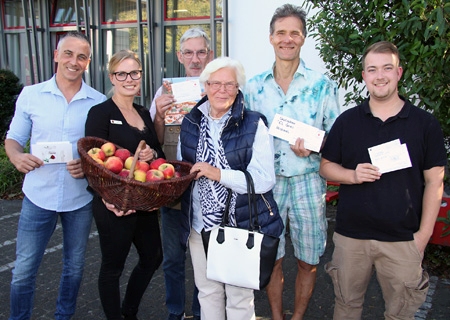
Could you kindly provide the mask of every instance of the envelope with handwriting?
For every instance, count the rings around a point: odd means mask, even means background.
[[[373,165],[379,168],[380,173],[385,173],[407,168],[412,166],[407,147],[406,143],[401,144],[399,139],[396,139],[389,142],[384,143],[379,145],[368,148],[368,151]]]

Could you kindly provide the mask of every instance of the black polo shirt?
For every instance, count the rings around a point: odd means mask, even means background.
[[[447,160],[442,131],[438,122],[430,113],[419,108],[406,101],[401,111],[395,116],[383,121],[373,116],[369,107],[369,99],[361,104],[342,113],[335,122],[327,138],[322,154],[323,158],[339,164],[348,169],[355,169],[359,163],[371,163],[368,148],[397,139],[402,143],[406,143],[411,161],[412,167],[383,174],[379,180],[374,182],[355,185],[340,185],[335,231],[345,236],[358,239],[373,239],[381,241],[408,241],[413,239],[413,233],[419,229],[421,216],[424,181],[423,171],[438,166],[446,166]]]

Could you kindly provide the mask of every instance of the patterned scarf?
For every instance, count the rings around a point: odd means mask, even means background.
[[[228,189],[218,182],[210,180],[205,177],[201,177],[198,181],[200,200],[204,227],[207,232],[221,223],[224,212],[225,205],[228,193]],[[196,155],[197,162],[205,162],[214,166],[218,165],[220,169],[231,169],[225,156],[221,139],[218,140],[218,148],[217,153],[214,149],[214,144],[209,132],[209,126],[208,119],[203,114],[200,125],[200,132],[199,143],[197,148]],[[232,192],[232,196],[230,205],[229,220],[229,225],[236,226],[235,216],[236,192]]]

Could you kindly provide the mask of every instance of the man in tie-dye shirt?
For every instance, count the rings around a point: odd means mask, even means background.
[[[275,63],[269,70],[249,80],[245,89],[245,99],[248,108],[263,113],[271,124],[276,114],[289,117],[328,132],[339,114],[338,91],[336,84],[325,76],[306,67],[304,62],[300,57],[300,50],[306,39],[306,13],[299,7],[287,3],[276,10],[270,24],[270,41],[274,48],[275,56]],[[275,154],[276,185],[273,191],[285,224],[289,219],[289,230],[294,249],[294,254],[298,261],[298,268],[295,286],[295,307],[292,319],[298,320],[303,318],[314,288],[316,277],[316,267],[325,249],[327,234],[326,207],[325,203],[326,181],[319,175],[320,155],[305,148],[300,132],[294,146],[278,138],[274,138]],[[272,319],[279,320],[284,318],[282,301],[283,281],[282,261],[285,253],[285,234],[282,233],[277,259],[267,291],[268,297],[272,312]]]

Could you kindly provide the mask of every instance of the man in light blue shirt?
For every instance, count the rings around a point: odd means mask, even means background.
[[[106,100],[105,96],[85,84],[82,77],[90,62],[91,50],[89,40],[80,32],[69,32],[61,38],[54,53],[54,60],[58,63],[57,72],[50,80],[24,88],[17,100],[15,113],[5,140],[5,149],[10,160],[19,171],[26,174],[22,189],[25,196],[19,221],[16,248],[16,258],[11,285],[10,298],[10,319],[30,319],[32,310],[36,275],[47,244],[55,228],[59,216],[63,229],[63,268],[54,319],[70,319],[75,312],[77,296],[83,273],[85,252],[92,220],[91,202],[93,197],[86,189],[87,185],[77,150],[77,141],[83,136],[87,114],[91,107]],[[66,163],[45,164],[41,159],[32,154],[34,144],[41,142],[50,143],[68,141],[72,148],[73,160]],[[24,147],[30,141],[31,153],[24,153]]]
[[[337,86],[327,77],[306,67],[304,62],[300,57],[300,51],[305,41],[306,33],[306,13],[299,7],[287,3],[276,10],[270,24],[270,41],[275,51],[275,62],[272,68],[250,79],[245,88],[245,101],[249,109],[259,111],[265,115],[270,125],[277,113],[323,130],[328,133],[339,113]],[[298,267],[295,289],[295,306],[292,320],[302,320],[314,288],[316,277],[316,266],[325,249],[327,234],[326,207],[325,203],[326,181],[319,176],[320,154],[305,149],[301,133],[294,146],[278,138],[274,138],[276,184],[273,190],[285,227],[288,219],[291,239]],[[285,252],[285,234],[283,233],[280,240],[277,259],[267,291],[268,297],[272,312],[272,319],[277,320],[284,319],[282,302],[283,280],[282,262]]]

